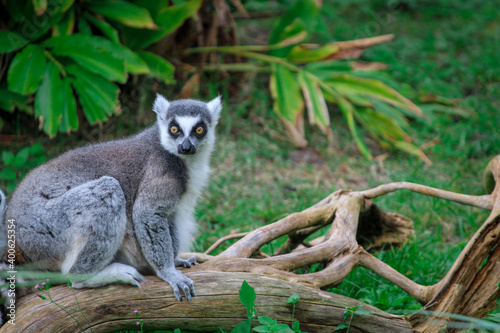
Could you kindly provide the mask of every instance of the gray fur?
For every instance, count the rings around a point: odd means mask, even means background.
[[[175,269],[175,265],[189,267],[197,262],[193,259],[183,260],[177,257],[179,250],[187,249],[195,228],[193,213],[196,201],[206,183],[209,171],[209,158],[214,145],[214,133],[221,107],[219,97],[208,103],[191,100],[169,102],[159,94],[153,108],[159,118],[155,125],[130,138],[91,145],[70,151],[31,171],[17,188],[8,205],[3,219],[16,219],[16,243],[27,262],[36,262],[41,269],[64,272],[93,274],[93,278],[73,284],[77,287],[95,287],[115,282],[132,284],[139,286],[144,274],[154,273],[171,285],[177,298],[181,300],[180,289],[189,301],[194,294],[194,282]],[[171,121],[181,121],[185,127],[196,121],[206,127],[206,135],[193,137],[194,131],[175,137],[168,132]],[[196,153],[188,155],[178,150],[179,138],[183,141],[189,141]]]

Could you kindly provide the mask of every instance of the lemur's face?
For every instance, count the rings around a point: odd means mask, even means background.
[[[173,145],[177,147],[178,154],[185,155],[191,155],[195,153],[200,145],[201,145],[206,141],[207,131],[211,130],[205,121],[202,120],[200,116],[195,117],[187,116],[174,116],[169,120],[168,127],[168,132]]]
[[[160,128],[160,135],[161,143],[166,150],[178,156],[193,155],[208,143],[213,144],[215,137],[215,129],[219,116],[221,108],[221,103],[219,97],[207,103],[194,100],[181,100],[169,102],[162,96],[158,95],[154,105],[153,109],[158,115],[158,124]]]

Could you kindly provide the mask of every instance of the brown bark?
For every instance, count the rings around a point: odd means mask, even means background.
[[[107,332],[136,327],[133,310],[139,309],[148,329],[216,330],[219,326],[228,332],[245,318],[245,307],[239,303],[238,291],[244,279],[256,288],[257,295],[257,315],[266,315],[284,323],[291,323],[291,305],[285,302],[292,293],[300,294],[301,299],[297,305],[296,316],[305,332],[331,332],[343,319],[343,309],[362,304],[355,300],[319,290],[338,285],[356,266],[363,266],[398,286],[423,305],[424,314],[418,312],[407,317],[394,316],[364,304],[372,314],[355,317],[350,332],[411,332],[440,332],[451,321],[445,313],[481,317],[493,309],[500,292],[498,285],[500,273],[500,193],[500,155],[489,163],[485,173],[485,185],[491,194],[480,196],[465,195],[405,182],[387,184],[359,192],[339,190],[311,207],[248,233],[228,236],[218,242],[205,253],[193,253],[201,264],[184,272],[195,281],[198,296],[191,302],[177,302],[167,284],[150,277],[153,283],[145,283],[142,289],[126,286],[110,286],[105,288],[77,291],[77,297],[95,332]],[[394,245],[404,244],[413,233],[413,223],[399,214],[383,212],[372,200],[401,188],[440,198],[491,210],[491,214],[469,242],[445,277],[433,286],[421,286],[368,253],[364,247],[376,248],[388,243]],[[19,327],[54,332],[74,332],[77,328],[71,318],[51,304],[31,294],[19,300],[16,327],[5,325],[0,332],[18,332]],[[62,286],[51,289],[54,299],[64,305],[75,306],[71,289]],[[283,235],[289,235],[288,241],[273,254],[262,254],[262,246]],[[209,254],[228,238],[242,238],[216,257]],[[307,274],[296,274],[295,270],[315,263],[324,263],[324,270]],[[310,242],[304,242],[305,238],[323,226],[330,228],[325,236]],[[437,314],[430,318],[428,310]]]

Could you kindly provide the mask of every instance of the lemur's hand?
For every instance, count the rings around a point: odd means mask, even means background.
[[[175,266],[177,267],[182,266],[188,268],[189,268],[193,265],[198,265],[198,264],[195,257],[193,256],[185,260],[180,258],[176,258],[174,261]]]
[[[173,289],[175,297],[178,301],[182,301],[182,297],[179,290],[183,291],[188,301],[191,301],[192,297],[196,296],[194,289],[194,282],[190,279],[185,276],[179,271],[174,268],[170,268],[158,276],[170,284]]]

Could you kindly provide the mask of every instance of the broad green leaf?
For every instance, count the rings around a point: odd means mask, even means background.
[[[354,108],[352,104],[341,96],[338,100],[339,107],[347,121],[348,127],[355,141],[358,148],[363,156],[369,160],[371,160],[372,156],[367,147],[363,141],[357,130],[357,129],[354,117]]]
[[[259,316],[258,319],[259,323],[263,324],[264,325],[270,325],[277,324],[277,320],[274,320],[266,316]]]
[[[28,97],[12,91],[4,89],[0,89],[0,110],[4,110],[10,112],[14,111],[14,109],[16,106],[20,108],[28,103],[29,99]]]
[[[12,31],[0,30],[0,53],[12,52],[13,51],[23,47],[24,46],[29,43],[29,40],[17,33]]]
[[[47,8],[43,15],[39,16],[34,12],[34,6],[26,6],[23,19],[21,31],[24,37],[31,40],[35,40],[44,35],[54,26],[58,24],[64,16],[64,12],[62,9],[62,3],[60,7],[60,5],[55,5],[51,2]],[[59,4],[59,0],[56,2]]]
[[[314,62],[308,63],[304,68],[306,71],[323,80],[330,78],[339,74],[339,73],[343,73],[352,71],[353,69],[349,62],[345,61],[327,60],[329,61]]]
[[[78,29],[79,35],[92,36],[93,34],[90,26],[86,19],[85,19],[82,17],[80,17],[78,21]]]
[[[256,304],[255,303],[256,296],[254,288],[249,285],[246,281],[244,281],[240,290],[239,291],[239,296],[241,303],[247,307],[252,307]]]
[[[287,303],[295,304],[300,300],[300,296],[296,294],[292,294],[287,301]]]
[[[85,2],[84,5],[90,10],[98,14],[121,23],[126,26],[137,28],[143,28],[154,29],[156,26],[148,10],[126,1],[114,0],[102,0],[100,1],[95,1]]]
[[[232,333],[248,333],[251,331],[252,319],[247,319],[236,326],[231,332]]]
[[[259,326],[252,329],[252,330],[259,333],[273,333],[273,331],[272,331],[266,326]],[[249,330],[248,332],[250,332]]]
[[[75,21],[74,9],[72,7],[71,9],[67,11],[64,15],[64,16],[58,24],[53,26],[52,35],[52,36],[69,35],[73,32]]]
[[[70,81],[75,89],[83,109],[85,115],[90,123],[93,124],[99,121],[103,121],[113,114],[119,114],[120,110],[120,105],[118,100],[119,88],[111,82],[95,74],[91,73],[76,65],[69,65],[64,68],[71,76]]]
[[[341,330],[348,329],[349,326],[347,324],[343,323],[341,324],[340,324],[333,330],[336,331]]]
[[[15,171],[12,167],[5,167],[7,168],[3,168],[0,172],[0,179],[5,180],[15,181],[17,179]]]
[[[276,325],[276,332],[279,333],[294,333],[294,332],[288,325],[284,324],[280,324]]]
[[[161,79],[165,83],[169,84],[170,83],[174,83],[175,81],[173,78],[175,67],[169,62],[163,58],[150,52],[142,51],[138,51],[139,56],[143,59],[149,68],[152,76]]]
[[[12,164],[13,166],[18,167],[25,165],[28,159],[30,151],[30,148],[28,147],[24,147],[26,148],[21,149],[16,155],[14,160]]]
[[[330,86],[340,93],[348,93],[364,95],[373,97],[390,104],[402,107],[412,111],[418,115],[423,116],[422,111],[413,103],[401,95],[396,91],[378,80],[358,78],[347,74],[342,74],[328,79],[327,82]]]
[[[32,0],[34,9],[37,16],[39,16],[43,14],[47,9],[47,0]]]
[[[296,78],[291,71],[280,65],[272,64],[272,71],[270,81],[270,88],[274,101],[274,109],[278,116],[285,119],[293,124],[297,124],[297,118],[301,117],[304,105],[304,103],[300,95],[300,90],[301,88]]]
[[[72,58],[76,62],[88,70],[110,80],[125,83],[127,79],[127,75],[125,71],[125,67],[124,60],[118,55],[108,48],[102,47],[102,40],[106,39],[93,36],[87,36],[80,34],[74,34],[67,36],[59,36],[51,38],[44,43],[45,46],[52,47],[51,53],[57,56],[64,56]],[[111,42],[107,41],[109,44],[116,45]]]
[[[103,20],[98,19],[91,15],[87,12],[83,13],[83,15],[87,20],[95,26],[109,39],[113,42],[117,44],[120,44],[118,31],[110,24],[107,22]]]
[[[51,137],[55,136],[61,122],[63,98],[61,94],[62,86],[62,80],[58,68],[50,61],[45,68],[45,72],[41,83],[35,97],[35,116],[41,118],[43,131]]]
[[[46,57],[43,50],[32,44],[30,44],[21,52],[15,56],[9,68],[7,80],[8,84],[10,90],[26,95],[32,94],[36,91],[45,71]]]
[[[122,31],[123,42],[133,50],[142,49],[163,38],[168,34],[174,31],[183,24],[185,20],[193,16],[200,8],[202,1],[200,0],[190,0],[183,3],[184,4],[165,7],[164,4],[159,11],[151,11],[155,22],[160,27],[156,30],[132,29],[134,28],[125,27]],[[156,6],[157,5],[153,4],[147,7]],[[144,2],[138,2],[141,4]]]
[[[78,34],[74,34],[70,36],[64,36],[52,38],[44,42],[44,45],[48,47],[55,47],[60,46],[61,43],[65,45],[69,43],[78,43],[96,51],[91,52],[102,52],[111,53],[115,59],[118,58],[124,62],[127,72],[134,74],[146,74],[150,73],[148,66],[140,56],[126,47],[115,43],[105,38],[97,36],[87,36]],[[101,73],[98,73],[107,78],[110,78]]]
[[[317,82],[311,79],[304,71],[300,71],[298,75],[298,80],[300,84],[304,97],[305,102],[307,109],[309,118],[309,122],[314,125],[315,124],[319,127],[322,132],[326,134],[331,135],[330,120],[327,106],[322,92]]]
[[[316,62],[326,58],[335,53],[339,50],[339,46],[332,44],[328,44],[318,47],[312,48],[307,45],[303,44],[294,46],[286,56],[288,60],[294,62],[303,63]]]
[[[5,166],[6,165],[12,165],[14,161],[15,157],[16,156],[12,153],[7,151],[2,151],[2,160]]]
[[[300,322],[298,321],[294,321],[292,324],[292,329],[296,332],[300,332]]]
[[[303,116],[304,102],[301,96],[300,86],[296,78],[291,71],[280,65],[276,64],[272,64],[271,67],[272,71],[270,79],[270,90],[274,101],[273,106],[274,111],[283,122],[290,137],[296,146],[302,148],[307,146],[307,142],[304,137],[304,125]]]
[[[79,124],[78,119],[76,107],[76,103],[70,83],[69,79],[65,78],[64,77],[61,94],[63,96],[62,113],[62,119],[61,124],[59,130],[62,132],[68,132],[78,129]]]

